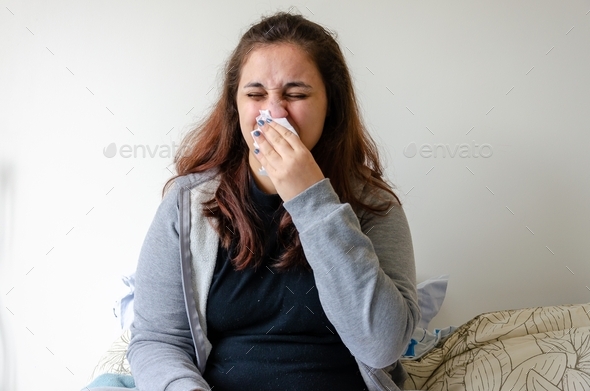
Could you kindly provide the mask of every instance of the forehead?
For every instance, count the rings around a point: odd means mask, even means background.
[[[246,59],[242,68],[240,82],[240,86],[254,82],[260,83],[267,88],[277,88],[285,83],[298,80],[313,84],[321,83],[321,77],[318,68],[307,53],[297,45],[291,44],[283,43],[258,47],[252,50]]]

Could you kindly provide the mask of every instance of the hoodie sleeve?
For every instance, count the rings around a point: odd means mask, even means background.
[[[328,178],[325,178],[282,205],[290,214],[298,232],[306,258],[313,270],[320,300],[327,316],[352,354],[362,362],[374,368],[384,368],[398,360],[405,350],[420,316],[416,290],[414,256],[409,226],[403,209],[394,197],[385,191],[379,191],[393,201],[393,206],[383,217],[366,211],[358,218],[349,203],[341,203]],[[364,203],[377,203],[376,199],[368,196],[368,189],[363,190]]]
[[[140,254],[136,275],[134,311],[134,320],[131,326],[132,335],[127,355],[135,382],[139,391],[175,391],[210,390],[196,366],[194,347],[185,307],[181,276],[178,215],[178,187],[176,183],[164,198],[158,209],[144,241]]]

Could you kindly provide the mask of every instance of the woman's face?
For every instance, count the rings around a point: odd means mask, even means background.
[[[254,148],[251,131],[257,128],[256,117],[260,115],[259,110],[270,110],[271,117],[276,118],[286,117],[289,122],[297,132],[303,144],[310,150],[314,147],[322,134],[327,108],[327,100],[325,87],[318,69],[306,53],[297,46],[292,44],[282,43],[257,48],[252,50],[243,66],[236,99],[238,108],[240,125],[243,136],[249,146],[249,159],[251,167],[260,167],[259,161],[253,155]]]

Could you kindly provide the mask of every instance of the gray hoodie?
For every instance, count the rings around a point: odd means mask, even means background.
[[[416,292],[414,255],[409,227],[403,209],[391,195],[381,190],[381,194],[394,201],[394,205],[384,217],[363,211],[356,215],[349,203],[341,203],[327,177],[283,204],[298,231],[305,255],[313,271],[320,300],[326,315],[357,362],[368,389],[372,391],[399,390],[406,376],[399,359],[405,350],[420,316]],[[207,338],[206,305],[217,257],[219,238],[208,219],[201,213],[202,203],[212,198],[219,184],[217,170],[178,177],[160,205],[143,244],[137,268],[132,336],[127,355],[137,387],[141,391],[179,391],[210,390],[202,375],[211,346]],[[377,204],[377,199],[369,195],[368,188],[358,185],[357,192],[366,203]]]

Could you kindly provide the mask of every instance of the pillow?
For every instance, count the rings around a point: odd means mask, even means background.
[[[415,329],[406,351],[402,356],[403,359],[410,360],[418,359],[433,349],[440,341],[444,339],[456,330],[456,327],[450,326],[443,329],[437,329],[432,332],[428,330],[429,324],[439,311],[445,298],[449,275],[442,275],[440,276],[431,278],[417,285],[417,289],[418,301],[421,313],[421,319]]]
[[[443,275],[431,278],[418,284],[417,287],[418,301],[421,312],[421,319],[416,327],[419,328],[428,329],[428,326],[431,321],[438,313],[443,303],[446,293],[449,275]]]
[[[123,283],[129,288],[129,292],[124,295],[123,297],[116,301],[113,310],[115,317],[119,318],[120,322],[120,325],[123,330],[127,330],[129,329],[134,317],[133,308],[134,297],[135,281],[135,273],[127,276],[123,276],[122,279]]]

